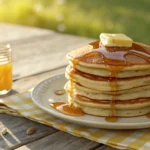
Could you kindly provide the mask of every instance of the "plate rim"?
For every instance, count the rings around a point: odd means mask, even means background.
[[[66,75],[63,73],[60,74],[58,74],[48,78],[42,81],[35,86],[31,93],[31,98],[34,103],[35,104],[44,111],[45,111],[50,114],[60,119],[62,119],[68,121],[68,122],[82,125],[87,126],[99,128],[112,129],[132,129],[149,128],[150,126],[150,121],[148,122],[131,123],[127,123],[119,122],[121,123],[113,122],[114,123],[110,122],[97,122],[97,125],[94,125],[93,121],[91,122],[87,120],[88,121],[83,120],[85,121],[79,120],[74,120],[74,118],[79,117],[81,116],[71,116],[63,114],[59,112],[55,113],[57,111],[55,110],[54,109],[50,107],[49,109],[39,104],[34,96],[37,89],[46,82],[49,82],[47,81],[54,79],[52,78],[56,78],[60,76],[60,77]],[[88,116],[93,116],[91,115],[85,114]],[[49,84],[51,84],[50,82]],[[97,115],[96,117],[98,117]]]

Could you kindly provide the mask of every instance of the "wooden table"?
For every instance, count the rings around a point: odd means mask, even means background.
[[[11,44],[13,52],[13,91],[8,95],[14,94],[18,92],[22,92],[29,89],[33,87],[41,81],[47,78],[56,74],[64,72],[66,66],[68,62],[66,58],[66,53],[78,47],[83,46],[89,42],[93,41],[93,39],[83,38],[75,36],[57,33],[53,31],[43,29],[28,27],[21,26],[8,24],[0,24],[0,43],[7,43]],[[9,149],[26,150],[30,149],[41,150],[52,150],[50,149],[59,150],[74,150],[78,149],[83,150],[112,150],[114,149],[102,144],[88,140],[88,139],[76,137],[67,133],[62,132],[55,129],[29,120],[24,118],[11,116],[4,114],[0,114],[0,129],[7,127],[10,133],[4,136],[0,136],[0,149]],[[37,127],[37,132],[32,135],[26,135],[26,130],[31,127]]]

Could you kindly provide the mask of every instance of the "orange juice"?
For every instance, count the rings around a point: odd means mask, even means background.
[[[9,91],[12,87],[12,63],[8,62],[10,63],[4,64],[0,64],[0,92],[3,91]]]

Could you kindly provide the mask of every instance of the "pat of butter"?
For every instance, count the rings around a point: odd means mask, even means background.
[[[108,46],[113,47],[113,46],[117,47],[115,46],[120,47],[131,47],[133,42],[133,40],[127,36],[123,34],[115,34],[101,33],[100,35],[100,39],[102,43],[104,46]]]

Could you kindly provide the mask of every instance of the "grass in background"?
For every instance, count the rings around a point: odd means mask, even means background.
[[[145,43],[150,44],[150,38],[149,34],[150,28],[150,1],[148,0],[87,0],[19,0],[0,0],[0,21],[3,22],[15,23],[20,24],[39,27],[56,30],[56,31],[84,36],[88,37],[97,38],[98,40],[100,32],[113,32],[111,33],[120,32],[125,33],[136,41],[144,42]]]

